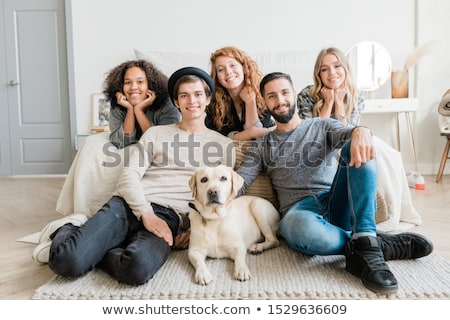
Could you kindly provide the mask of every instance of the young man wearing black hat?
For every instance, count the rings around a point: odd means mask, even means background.
[[[233,168],[235,159],[232,140],[205,127],[206,107],[210,104],[214,91],[213,82],[206,72],[193,66],[177,70],[169,79],[169,95],[182,114],[182,120],[179,124],[154,126],[148,129],[137,144],[133,146],[129,161],[125,166],[118,182],[116,194],[91,218],[83,225],[79,227],[69,223],[61,226],[55,225],[49,252],[49,267],[57,274],[68,277],[80,276],[98,266],[120,282],[135,285],[143,284],[153,277],[167,259],[175,238],[182,230],[187,229],[189,206],[192,196],[188,181],[198,167],[206,165],[211,166],[221,163]]]

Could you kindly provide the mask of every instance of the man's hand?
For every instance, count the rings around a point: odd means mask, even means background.
[[[168,244],[170,246],[174,245],[173,244],[173,240],[172,233],[166,222],[154,214],[154,212],[148,212],[144,214],[143,214],[141,218],[145,228],[150,232],[151,232],[157,236],[164,239]]]
[[[357,127],[353,129],[351,137],[352,139],[350,149],[351,160],[350,161],[350,166],[356,165],[354,166],[358,168],[364,163],[375,158],[376,153],[371,132],[368,128],[362,127]]]
[[[189,245],[190,233],[190,231],[184,231],[186,232],[179,233],[175,238],[173,249],[184,250],[182,249],[187,249]]]

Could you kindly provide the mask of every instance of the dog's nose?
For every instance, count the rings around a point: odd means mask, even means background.
[[[212,188],[208,190],[208,195],[211,196],[217,196],[218,190],[216,188]]]

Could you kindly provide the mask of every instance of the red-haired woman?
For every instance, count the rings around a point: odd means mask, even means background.
[[[247,53],[237,48],[229,46],[219,49],[212,53],[210,58],[211,70],[211,76],[214,82],[216,89],[214,100],[207,112],[206,124],[209,128],[217,131],[235,140],[250,140],[255,139],[267,133],[275,124],[265,107],[262,97],[259,91],[259,84],[263,75],[256,63]]]

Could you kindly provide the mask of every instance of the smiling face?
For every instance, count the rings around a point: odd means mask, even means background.
[[[218,81],[225,89],[230,90],[242,89],[244,85],[244,74],[243,67],[236,59],[226,56],[220,56],[216,58],[214,68],[215,66]]]
[[[194,81],[181,83],[178,88],[178,92],[175,101],[176,106],[178,107],[182,114],[182,118],[187,120],[199,118],[204,116],[206,108],[210,103],[210,97],[207,96],[202,82],[199,80]]]
[[[142,101],[147,98],[148,83],[147,79],[146,74],[143,70],[138,67],[130,67],[126,72],[124,76],[123,92],[128,102],[132,105],[136,105]]]
[[[334,89],[338,88],[342,86],[346,78],[346,71],[341,61],[340,62],[336,55],[329,53],[324,56],[321,62],[319,70],[319,76],[322,82],[323,86],[328,87],[326,88]]]
[[[264,95],[263,97],[268,110],[277,122],[281,123],[285,123],[289,122],[292,118],[294,114],[296,109],[295,100],[295,92],[288,80],[282,78],[278,78],[270,81],[265,84],[264,89]]]

